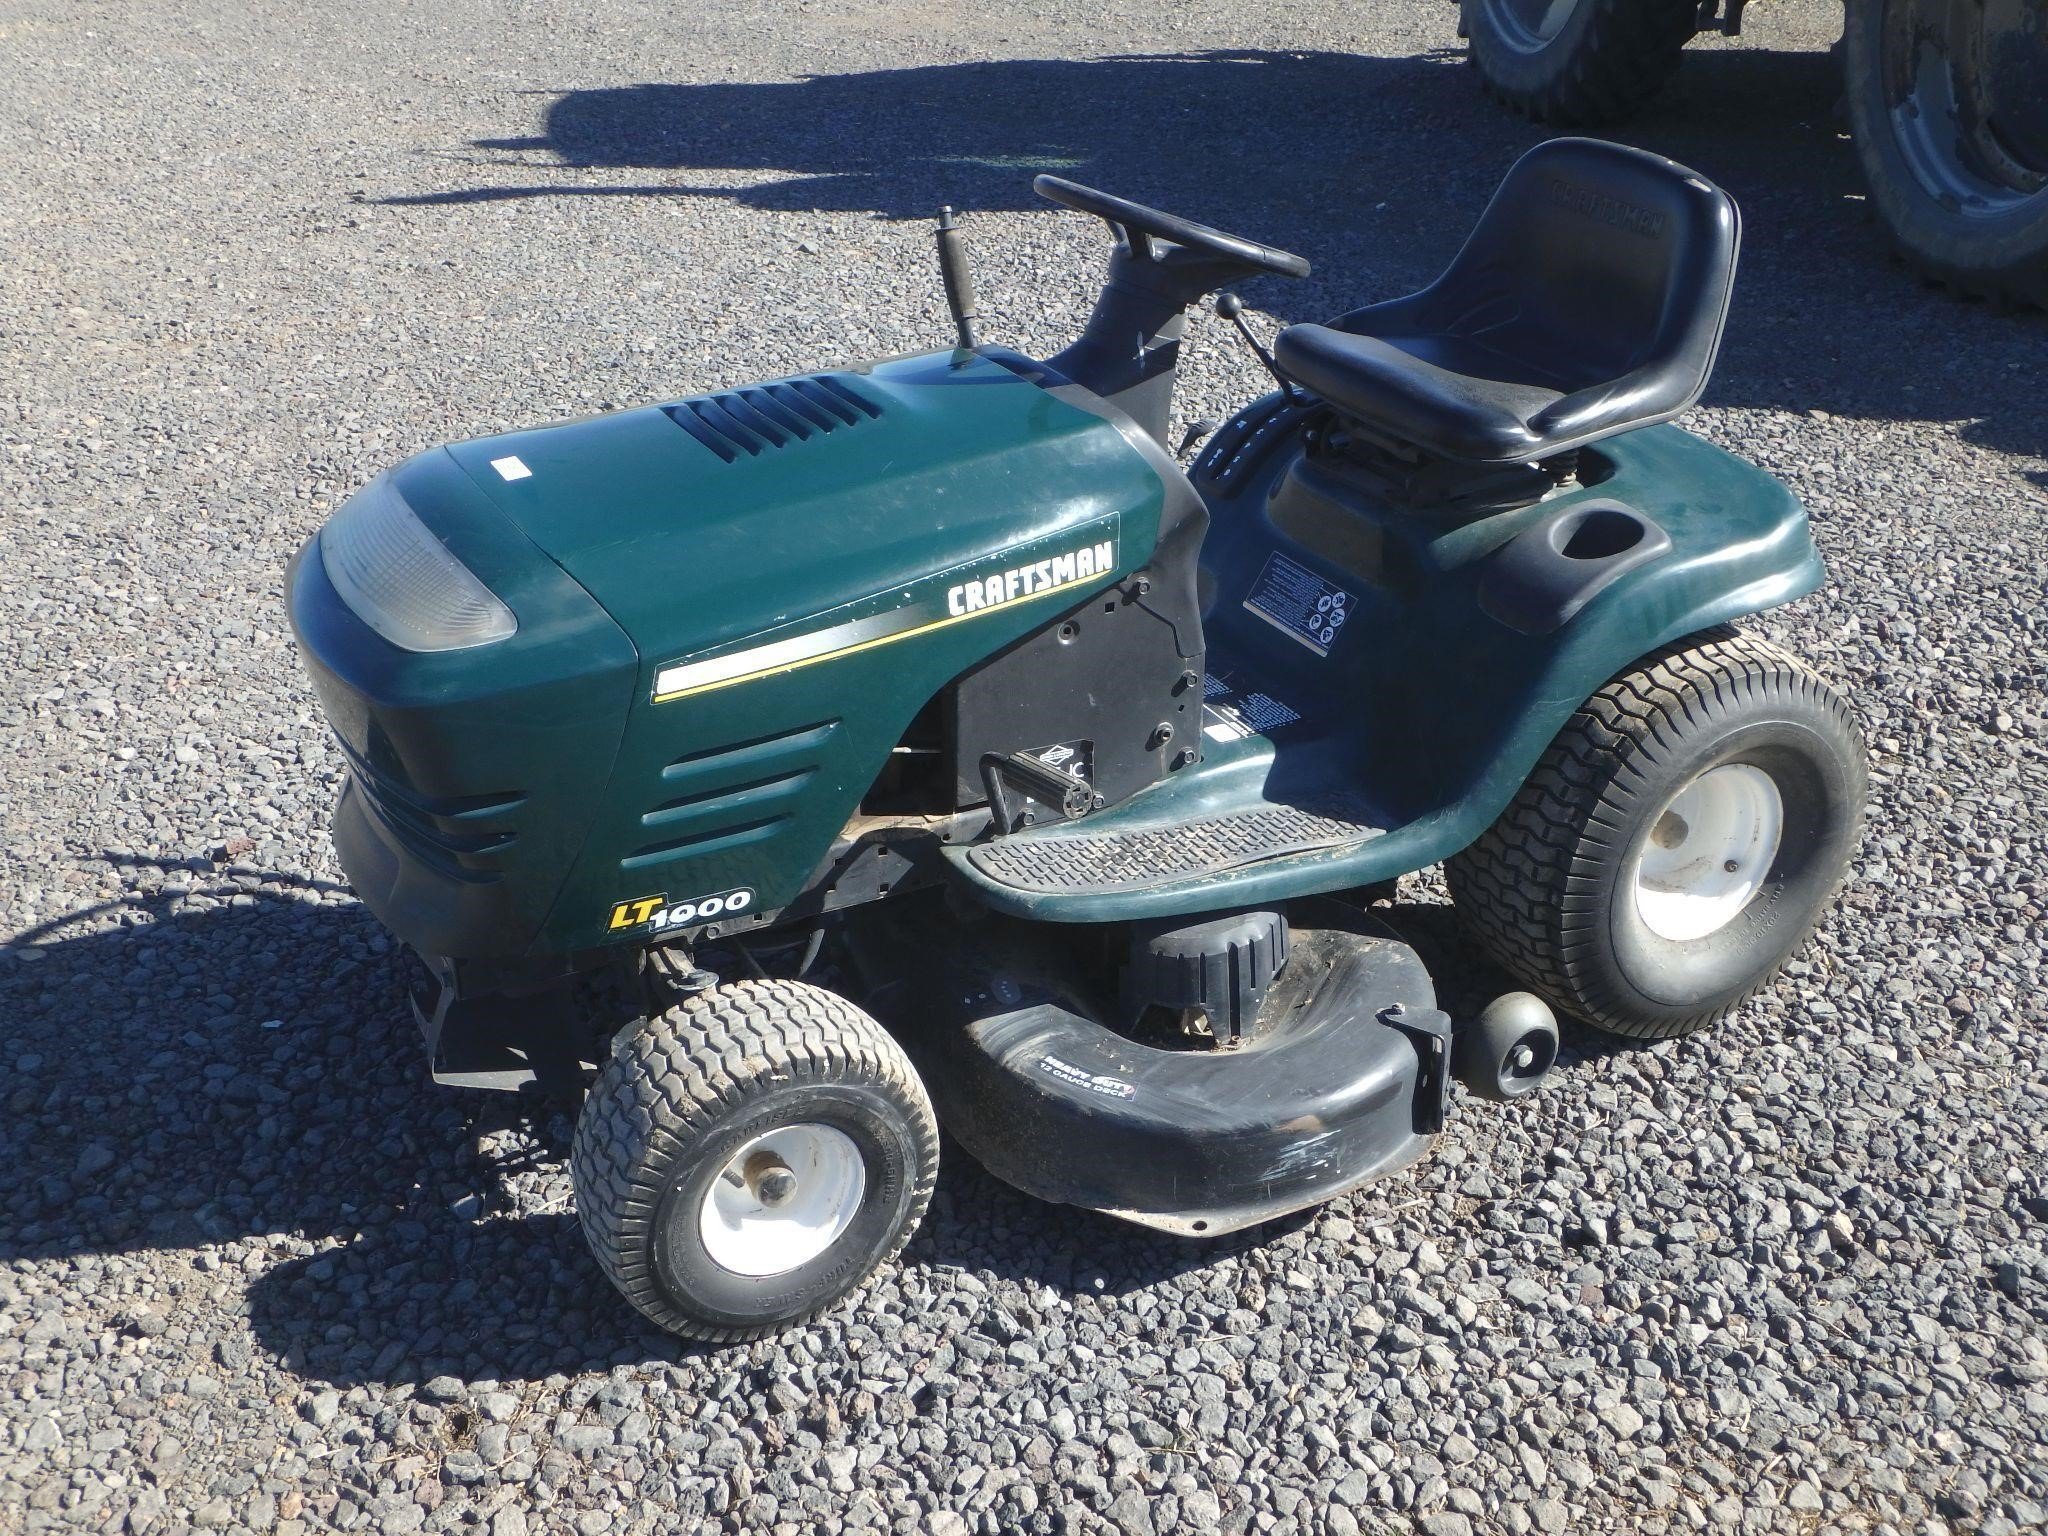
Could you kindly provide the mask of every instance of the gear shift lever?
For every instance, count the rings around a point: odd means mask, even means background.
[[[1307,400],[1296,384],[1281,372],[1271,354],[1252,332],[1243,315],[1243,303],[1235,293],[1225,292],[1216,297],[1214,308],[1216,314],[1233,325],[1264,367],[1275,380],[1284,396],[1292,403],[1298,405],[1306,404]]]
[[[954,209],[949,205],[939,209],[936,239],[943,284],[949,309],[956,328],[957,344],[961,349],[972,350],[978,344],[977,325],[979,315],[962,235],[957,227]]]

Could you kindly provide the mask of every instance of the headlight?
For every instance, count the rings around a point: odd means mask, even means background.
[[[332,515],[319,534],[320,557],[327,576],[348,606],[384,638],[404,649],[426,652],[468,648],[511,637],[517,626],[513,613],[473,575],[411,511],[385,475],[379,477]]]

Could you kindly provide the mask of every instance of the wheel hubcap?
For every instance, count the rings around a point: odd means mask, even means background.
[[[785,1274],[820,1256],[845,1232],[860,1208],[865,1193],[866,1167],[857,1145],[841,1131],[823,1124],[804,1123],[768,1131],[741,1146],[713,1181],[702,1202],[698,1229],[710,1258],[729,1272],[752,1278]]]
[[[1503,1094],[1511,1099],[1534,1091],[1554,1063],[1557,1043],[1552,1035],[1541,1033],[1531,1033],[1515,1043],[1500,1064],[1498,1083]]]
[[[1777,855],[1783,832],[1783,801],[1774,780],[1761,769],[1749,764],[1726,764],[1704,772],[1678,791],[1653,821],[1638,862],[1633,884],[1637,913],[1646,927],[1668,942],[1691,942],[1719,931],[1738,916],[1760,890]]]

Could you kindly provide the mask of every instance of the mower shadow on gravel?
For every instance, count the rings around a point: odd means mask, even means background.
[[[426,1212],[312,1258],[293,1258],[251,1280],[246,1296],[258,1343],[293,1373],[339,1387],[420,1383],[439,1375],[510,1383],[731,1352],[744,1359],[745,1347],[698,1344],[655,1329],[614,1293],[589,1257],[573,1215],[565,1212],[465,1221],[445,1212]],[[887,1290],[946,1288],[954,1271],[1100,1297],[1125,1296],[1312,1221],[1314,1212],[1203,1246],[1133,1230],[1093,1213],[1044,1206],[1001,1184],[951,1145],[933,1208],[906,1252],[872,1284]],[[831,1331],[873,1328],[876,1293],[868,1287],[810,1327]],[[989,1297],[960,1331],[1001,1331],[1000,1301]]]
[[[476,139],[452,158],[486,175],[478,185],[447,187],[448,154],[421,162],[428,187],[369,200],[388,207],[461,207],[508,200],[581,196],[720,199],[778,213],[870,213],[885,219],[926,219],[946,201],[969,211],[1043,209],[1029,183],[1046,170],[1223,225],[1310,257],[1316,269],[1304,282],[1252,284],[1253,298],[1282,322],[1318,318],[1422,286],[1440,270],[1511,160],[1550,133],[1487,101],[1455,51],[1382,59],[1339,53],[1218,49],[1169,55],[979,61],[768,82],[655,83],[559,93],[545,103],[538,132]],[[1830,54],[1742,47],[1693,50],[1672,89],[1619,132],[1630,141],[1692,165],[1734,193],[1746,213],[1743,273],[1709,403],[1858,418],[1963,421],[1966,439],[1997,451],[2048,459],[2048,426],[2027,388],[2048,335],[2048,316],[2005,316],[1925,288],[1891,262],[1836,109],[1840,69]],[[619,181],[614,172],[657,172],[650,180]],[[831,251],[801,257],[829,270]]]
[[[0,1154],[15,1174],[0,1197],[0,1262],[174,1252],[203,1271],[168,1268],[191,1292],[206,1272],[250,1271],[245,1296],[258,1342],[296,1374],[340,1384],[424,1381],[442,1373],[507,1381],[688,1355],[694,1348],[642,1322],[602,1279],[567,1208],[567,1106],[491,1094],[451,1094],[430,1084],[404,997],[404,968],[374,920],[339,889],[245,868],[194,876],[188,892],[147,895],[69,915],[16,939],[36,944],[40,959],[0,958],[0,1017],[9,1021],[0,1081]],[[1190,1243],[1016,1194],[950,1147],[933,1207],[892,1283],[943,1287],[956,1269],[1072,1294],[1126,1295],[1270,1241],[1311,1214],[1207,1243]],[[1460,987],[1446,1006],[1474,1005],[1492,979],[1473,970],[1446,907],[1405,903],[1388,913]],[[123,926],[65,936],[118,908]],[[819,1326],[859,1326],[859,1304]],[[187,911],[193,895],[220,904]]]
[[[406,968],[374,919],[339,887],[239,867],[186,875],[172,865],[178,893],[147,894],[69,914],[14,938],[0,958],[0,1156],[14,1175],[0,1192],[0,1263],[146,1253],[176,1258],[163,1272],[180,1289],[156,1304],[220,1306],[209,1271],[244,1289],[257,1340],[292,1371],[333,1381],[421,1381],[453,1371],[508,1380],[630,1359],[675,1358],[684,1345],[638,1320],[594,1267],[567,1206],[567,1117],[561,1107],[497,1094],[452,1094],[431,1084],[405,998]],[[545,1215],[502,1215],[514,1180],[522,1198],[561,1205]],[[524,1155],[482,1154],[478,1141],[496,1131]]]
[[[0,961],[0,1017],[7,1021],[0,1148],[15,1176],[0,1203],[0,1260],[218,1244],[266,1233],[348,1231],[406,1187],[387,1183],[389,1163],[424,1138],[460,1124],[460,1112],[436,1103],[413,1083],[415,1059],[389,939],[336,885],[232,869],[173,878],[177,889],[131,896],[63,916],[13,939]]]

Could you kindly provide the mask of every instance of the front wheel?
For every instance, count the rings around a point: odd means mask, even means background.
[[[719,1342],[751,1338],[809,1318],[850,1292],[908,1241],[932,1195],[938,1156],[936,1122],[923,1089],[901,1049],[871,1016],[823,988],[780,980],[743,982],[700,992],[624,1037],[596,1078],[578,1121],[570,1165],[580,1220],[599,1266],[632,1304],[659,1326],[684,1336]]]
[[[1608,683],[1572,716],[1509,807],[1479,840],[1445,866],[1452,895],[1476,938],[1508,969],[1563,1010],[1612,1032],[1646,1039],[1684,1034],[1718,1021],[1765,983],[1809,935],[1842,879],[1860,827],[1865,787],[1864,756],[1852,716],[1838,695],[1781,648],[1729,630],[1716,630],[1657,653]]]

